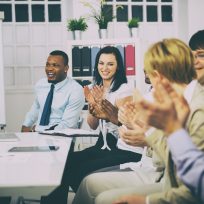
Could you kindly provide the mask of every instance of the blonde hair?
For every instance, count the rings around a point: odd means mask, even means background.
[[[172,39],[174,38],[170,39],[165,39],[154,44],[149,48],[145,55],[144,61],[145,71],[149,74],[153,74],[154,70],[158,71],[161,74],[169,80],[173,82],[179,83],[183,83],[187,84],[191,82],[195,77],[196,79],[196,74],[195,70],[193,66],[194,59],[191,51],[189,47],[182,41],[178,39]]]

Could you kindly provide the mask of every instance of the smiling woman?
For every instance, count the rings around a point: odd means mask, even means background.
[[[99,59],[98,67],[99,73],[103,79],[103,84],[104,88],[106,86],[109,88],[115,74],[117,69],[117,65],[116,56],[115,58],[114,54],[102,54]]]

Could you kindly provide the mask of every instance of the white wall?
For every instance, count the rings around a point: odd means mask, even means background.
[[[188,26],[188,39],[190,39],[190,38],[193,34],[199,30],[204,30],[204,0],[188,0]]]
[[[188,20],[188,0],[180,0],[176,2],[178,3],[177,6],[176,14],[177,30],[177,36],[180,40],[181,39],[187,43],[188,41],[188,29],[189,25]]]
[[[6,93],[5,101],[6,103],[6,113],[7,123],[6,130],[8,131],[12,131],[19,132],[21,129],[22,124],[24,120],[26,112],[29,110],[34,100],[34,94],[32,90],[31,89],[25,90],[27,89],[21,90],[7,90]]]

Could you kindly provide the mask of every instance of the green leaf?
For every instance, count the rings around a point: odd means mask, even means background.
[[[67,30],[69,31],[73,31],[78,30],[85,31],[88,27],[87,22],[86,24],[85,18],[81,17],[78,19],[69,19],[67,22]]]
[[[129,28],[138,27],[139,25],[139,23],[140,19],[138,18],[133,18],[128,21],[128,26]]]

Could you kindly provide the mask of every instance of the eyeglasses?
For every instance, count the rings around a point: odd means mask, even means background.
[[[204,60],[204,51],[201,52],[193,51],[193,54],[196,59],[200,59]]]

